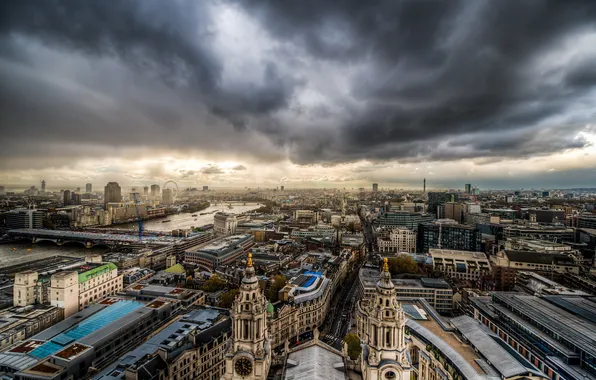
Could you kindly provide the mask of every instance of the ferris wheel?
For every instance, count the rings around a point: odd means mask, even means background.
[[[165,182],[162,188],[162,192],[167,188],[171,189],[172,191],[173,199],[174,203],[176,202],[179,190],[177,183],[172,180],[169,180]]]

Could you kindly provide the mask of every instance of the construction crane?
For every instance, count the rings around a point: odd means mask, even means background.
[[[137,218],[138,226],[138,236],[140,241],[142,240],[143,234],[143,221],[139,211],[139,206],[138,208],[139,201],[137,198],[137,193],[133,193],[133,196]]]

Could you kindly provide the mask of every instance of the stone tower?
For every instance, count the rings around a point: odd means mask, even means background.
[[[380,280],[376,285],[376,293],[369,299],[359,301],[357,311],[357,324],[358,334],[363,344],[363,348],[361,360],[361,367],[363,380],[409,380],[412,368],[408,358],[404,332],[406,319],[400,303],[396,300],[396,292],[389,271],[387,258],[385,258]]]
[[[229,343],[226,359],[226,371],[222,379],[229,380],[233,379],[244,380],[266,380],[271,362],[271,350],[267,327],[267,300],[260,288],[252,263],[252,254],[249,252],[247,264],[239,291],[231,310],[233,336]]]

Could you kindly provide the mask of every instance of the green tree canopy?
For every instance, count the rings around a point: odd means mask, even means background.
[[[279,290],[280,290],[286,285],[287,281],[286,277],[282,275],[276,275],[273,280],[268,290],[267,295],[268,300],[273,303],[278,301],[279,300],[278,295]]]
[[[231,308],[234,300],[239,291],[238,289],[233,289],[226,292],[221,295],[219,305],[217,306],[224,308]]]
[[[344,337],[343,341],[347,343],[348,347],[348,353],[349,357],[353,360],[356,360],[361,353],[362,349],[360,345],[360,340],[359,338],[356,334],[350,333]]]
[[[389,259],[389,270],[392,275],[407,273],[418,273],[419,269],[418,266],[411,256],[407,255],[400,255],[397,257]]]
[[[227,282],[219,277],[215,275],[213,275],[205,282],[201,288],[201,290],[208,292],[212,292],[221,290],[225,288],[227,284]]]

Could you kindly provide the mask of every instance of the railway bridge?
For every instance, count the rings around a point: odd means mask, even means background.
[[[44,241],[50,241],[60,245],[71,243],[76,243],[89,248],[100,245],[106,246],[112,248],[122,246],[136,246],[143,245],[152,247],[165,246],[171,245],[176,239],[169,237],[159,236],[149,236],[145,237],[140,240],[136,234],[107,233],[76,231],[37,229],[15,229],[7,231],[7,235],[14,240],[30,240],[33,244]]]

